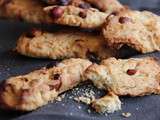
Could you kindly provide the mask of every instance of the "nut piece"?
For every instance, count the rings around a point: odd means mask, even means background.
[[[87,16],[86,12],[82,12],[82,10],[79,14],[80,17],[82,18],[86,18]]]
[[[120,23],[123,24],[131,21],[131,19],[127,17],[120,17],[119,20]]]
[[[51,16],[53,19],[57,19],[61,17],[64,12],[64,10],[62,8],[58,7],[54,7],[51,11]]]
[[[128,75],[132,75],[136,74],[137,71],[134,69],[128,69],[127,72]]]

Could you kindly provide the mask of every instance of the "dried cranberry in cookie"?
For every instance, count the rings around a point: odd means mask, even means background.
[[[127,72],[128,75],[135,75],[137,71],[138,70],[132,69],[128,69]]]
[[[57,19],[61,17],[64,11],[62,8],[58,7],[54,7],[53,9],[51,9],[50,13],[51,11],[51,16],[53,19]]]
[[[86,12],[85,11],[81,11],[79,14],[80,17],[82,18],[86,18],[87,16]]]
[[[120,17],[119,20],[120,23],[122,24],[130,22],[132,20],[128,17]]]

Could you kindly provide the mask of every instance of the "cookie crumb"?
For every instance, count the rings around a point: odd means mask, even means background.
[[[88,105],[91,103],[91,99],[87,97],[81,96],[79,97],[75,97],[74,99],[75,101],[84,103]]]
[[[89,109],[87,110],[90,115],[91,111],[91,110]]]
[[[131,113],[129,112],[125,112],[127,113],[122,113],[122,116],[127,118],[131,116]]]
[[[78,109],[82,109],[82,107],[80,106],[78,106]]]
[[[56,99],[56,101],[60,102],[61,100],[62,102],[62,99],[59,95]]]

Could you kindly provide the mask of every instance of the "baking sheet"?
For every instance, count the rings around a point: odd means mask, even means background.
[[[8,111],[0,110],[0,120],[8,120],[12,119],[17,120],[83,120],[127,120],[160,120],[160,96],[156,95],[141,97],[132,98],[126,97],[121,99],[123,103],[122,107],[122,111],[119,111],[113,114],[105,115],[106,114],[101,115],[96,113],[89,108],[89,106],[76,102],[68,96],[75,96],[75,92],[71,91],[67,91],[66,98],[61,101],[62,102],[51,103],[35,111],[27,113],[23,113],[12,111]],[[43,59],[35,59],[18,55],[10,50],[15,47],[15,42],[20,34],[28,30],[33,27],[46,29],[49,30],[58,29],[61,27],[54,26],[36,25],[24,23],[5,21],[1,20],[0,23],[0,81],[4,80],[10,76],[27,73],[33,70],[41,68],[41,67],[46,65],[53,60]],[[160,11],[159,7],[160,5],[160,0],[144,0],[140,1],[134,0],[126,0],[125,3],[130,4],[132,8],[145,9],[149,9],[153,11],[158,14]],[[80,95],[84,89],[89,88],[94,91],[98,90],[88,83],[88,85],[84,86],[82,85],[79,87],[81,92],[78,94]],[[121,114],[124,112],[129,112],[133,115],[131,117],[127,118],[122,117]],[[160,53],[156,52],[158,53],[148,54],[146,55],[157,56],[160,60]],[[100,92],[99,95],[103,95],[103,92]]]

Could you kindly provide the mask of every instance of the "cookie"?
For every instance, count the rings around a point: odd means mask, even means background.
[[[91,62],[87,60],[79,59],[69,59],[63,61],[59,63],[54,66],[47,66],[47,68],[43,68],[39,70],[34,71],[28,74],[9,78],[2,85],[1,83],[0,98],[0,104],[2,108],[8,109],[24,111],[31,111],[36,109],[42,106],[47,104],[48,102],[52,101],[61,93],[70,89],[71,89],[81,82],[83,73],[87,67],[91,65]]]
[[[138,96],[142,96],[152,94],[160,94],[160,64],[153,58],[139,58],[123,59],[125,60],[120,59],[118,60],[114,58],[109,58],[109,59],[102,61],[100,65],[94,64],[89,67],[85,72],[85,79],[87,79],[91,80],[94,84],[94,85],[100,89],[104,89],[105,90],[113,93],[118,96],[131,96],[133,97]],[[96,105],[97,102],[94,102],[94,106],[98,106],[98,110],[96,111],[104,110],[108,111],[108,108],[99,108],[99,106],[104,107],[105,107],[105,99],[101,98],[103,102]],[[108,104],[111,104],[110,101],[106,100],[106,106],[108,106]],[[113,109],[112,112],[116,110],[119,110],[117,109]],[[101,99],[97,101],[101,101]],[[97,109],[97,107],[94,108]],[[103,105],[98,105],[101,104]]]
[[[121,9],[124,9],[124,6],[117,0],[84,0],[86,1],[92,5],[94,6],[101,11],[109,13],[108,12],[110,11],[112,14],[113,11],[117,11]]]
[[[127,11],[125,11],[110,15],[107,19],[103,28],[103,34],[109,46],[113,47],[118,49],[125,45],[127,45],[133,48],[142,53],[146,53],[160,50],[160,17],[150,12],[146,11],[141,11],[143,12],[137,11],[125,10]]]
[[[97,0],[99,1],[95,0],[41,0],[44,1],[44,2],[49,4],[52,5],[62,5],[60,6],[72,5],[78,7],[87,9],[88,8],[95,8],[103,12],[110,11],[110,10],[113,11],[117,11],[118,9],[122,9],[123,7],[123,6],[119,1],[115,0]]]
[[[108,15],[108,13],[106,13],[102,12],[97,9],[92,8],[86,9],[81,8],[69,5],[70,6],[51,6],[44,8],[44,10],[46,13],[46,14],[50,15],[50,19],[51,18],[53,23],[64,25],[73,26],[84,28],[93,29],[100,28],[104,22],[106,18]]]
[[[0,3],[0,17],[3,18],[13,19],[30,22],[32,23],[36,23],[55,24],[53,23],[64,25],[72,26],[76,26],[84,28],[91,28],[93,29],[101,27],[101,26],[104,22],[106,17],[113,11],[115,11],[111,9],[107,11],[109,12],[102,12],[98,9],[93,8],[91,5],[86,2],[85,2],[82,0],[73,0],[75,1],[70,4],[72,5],[62,6],[52,6],[46,7],[46,4],[45,4],[39,0],[34,1],[32,0],[7,0],[7,2],[3,0],[1,0]]]
[[[57,59],[72,58],[86,58],[96,62],[106,58],[116,56],[118,57],[118,52],[110,49],[105,45],[104,38],[101,36],[97,34],[70,30],[68,31],[62,31],[51,33],[45,32],[38,30],[32,30],[32,31],[25,34],[20,37],[17,43],[17,47],[16,48],[17,52],[23,55],[30,56],[30,57],[45,58]]]
[[[112,113],[116,111],[121,110],[121,104],[122,104],[118,96],[111,92],[109,93],[105,96],[99,99],[97,99],[93,101],[92,102],[92,108],[93,108],[97,111],[95,112],[102,113],[107,112],[108,113]]]
[[[2,0],[0,3],[0,17],[4,18],[13,19],[24,21],[30,22],[33,23],[44,23],[48,24],[51,23],[52,19],[50,19],[50,18],[43,10],[44,6],[45,8],[44,4],[43,4],[37,0]]]
[[[55,5],[66,6],[70,5],[82,8],[91,8],[92,7],[91,4],[88,3],[84,0],[41,0],[44,2],[50,5]]]

